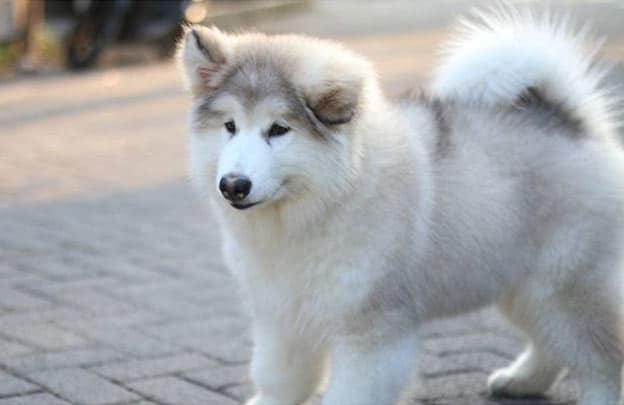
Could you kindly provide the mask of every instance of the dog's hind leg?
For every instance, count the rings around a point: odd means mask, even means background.
[[[509,366],[497,370],[492,373],[488,379],[488,389],[491,395],[498,396],[540,396],[546,393],[556,381],[561,373],[561,368],[557,362],[547,353],[546,353],[533,343],[529,343],[527,347]]]
[[[568,368],[578,378],[581,388],[580,405],[620,405],[621,373],[623,357],[617,328],[620,320],[616,308],[610,305],[610,299],[603,294],[607,289],[587,288],[583,280],[553,289],[545,288],[544,280],[528,283],[500,306],[504,314],[527,334],[531,342],[530,348],[509,367],[495,372],[489,379],[490,390],[495,394],[520,396],[544,393],[556,380],[561,366]]]
[[[509,366],[494,371],[489,377],[487,382],[488,390],[492,396],[541,396],[548,391],[562,373],[561,364],[547,351],[543,350],[541,345],[535,341],[536,335],[530,322],[526,322],[520,311],[514,311],[514,304],[518,306],[517,297],[512,296],[498,304],[498,309],[508,320],[521,329],[529,340],[527,347]]]

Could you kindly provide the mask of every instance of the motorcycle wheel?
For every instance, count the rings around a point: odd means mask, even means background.
[[[67,64],[70,69],[77,70],[87,69],[94,65],[102,48],[101,42],[98,33],[97,27],[89,22],[78,24],[78,25],[69,38],[67,48]]]

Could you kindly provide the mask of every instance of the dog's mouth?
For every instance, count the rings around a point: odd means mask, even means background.
[[[235,208],[240,210],[244,210],[252,207],[262,203],[263,202],[265,202],[263,200],[259,201],[250,203],[239,203],[231,202],[230,205]]]
[[[265,203],[269,203],[278,199],[280,199],[284,195],[286,191],[284,186],[286,185],[287,181],[285,180],[269,197],[258,201],[249,203],[239,202],[230,202],[231,206],[239,210],[243,210]]]

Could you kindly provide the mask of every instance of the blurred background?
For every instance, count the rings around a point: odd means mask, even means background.
[[[68,0],[0,0],[0,405],[31,404],[233,404],[250,393],[246,370],[250,346],[246,331],[248,323],[236,295],[236,289],[221,261],[216,223],[196,199],[186,181],[185,150],[189,96],[184,93],[171,55],[182,23],[213,24],[230,31],[255,29],[269,33],[296,32],[339,40],[372,60],[387,91],[391,94],[424,84],[454,18],[488,1],[462,0],[200,0],[196,1]],[[414,396],[414,404],[492,404],[485,399],[484,382],[489,371],[508,362],[521,348],[519,340],[492,311],[435,325],[426,331],[426,381],[430,385]],[[590,23],[598,35],[607,37],[601,56],[615,64],[609,85],[624,84],[624,0],[554,0],[547,2],[554,10],[572,14],[580,24]],[[554,395],[552,404],[570,404],[576,396],[574,382],[566,382]],[[541,1],[514,1],[541,7]]]
[[[78,70],[92,68],[102,63],[101,56],[111,49],[116,49],[117,55],[124,48],[126,55],[133,53],[127,60],[165,59],[171,56],[175,48],[175,40],[179,37],[182,23],[214,23],[216,18],[235,15],[240,17],[247,13],[257,13],[263,10],[292,6],[303,2],[290,0],[257,1],[162,0],[1,0],[0,5],[0,70],[5,76],[15,72],[30,73],[63,69]],[[115,63],[121,63],[118,57]]]

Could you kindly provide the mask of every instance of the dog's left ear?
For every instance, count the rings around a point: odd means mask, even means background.
[[[220,75],[225,65],[231,57],[231,45],[228,36],[215,27],[192,26],[186,28],[184,35],[178,46],[177,58],[187,84],[190,89],[195,95],[208,94],[218,88]]]
[[[343,124],[345,124],[351,121],[356,112],[363,84],[361,78],[350,78],[352,79],[331,80],[321,84],[308,91],[306,95],[306,106],[318,121],[327,127]]]

